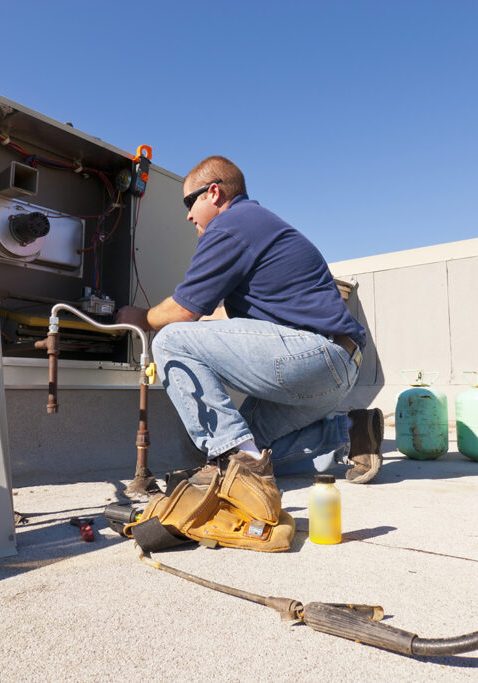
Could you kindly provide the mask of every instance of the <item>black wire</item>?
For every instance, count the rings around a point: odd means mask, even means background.
[[[134,297],[132,303],[134,304],[136,298],[138,287],[141,291],[149,308],[153,307],[152,306],[144,288],[141,282],[138,270],[135,254],[135,246],[136,230],[138,222],[141,203],[141,198],[136,200],[135,214],[136,213],[132,230],[132,259],[133,267],[136,279],[136,288]]]
[[[138,283],[136,282],[135,288],[132,300],[132,304],[133,306],[136,299],[137,295],[137,294],[139,287],[138,288]]]

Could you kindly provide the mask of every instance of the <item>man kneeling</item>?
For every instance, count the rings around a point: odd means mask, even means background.
[[[120,310],[117,320],[158,331],[153,343],[153,353],[160,378],[194,444],[206,454],[207,465],[190,480],[196,486],[209,486],[215,472],[225,472],[231,460],[261,477],[274,481],[274,475],[324,471],[337,461],[349,466],[345,478],[354,483],[367,483],[377,475],[382,463],[383,416],[380,409],[340,412],[340,407],[357,381],[365,340],[365,330],[351,315],[339,293],[322,254],[304,235],[273,213],[248,198],[244,177],[239,168],[225,157],[207,157],[188,173],[184,183],[184,200],[188,219],[195,227],[199,239],[189,269],[172,296],[148,310],[128,306]],[[232,402],[226,388],[238,390],[248,396],[238,411]],[[225,315],[219,319],[203,319],[210,316],[223,300]]]

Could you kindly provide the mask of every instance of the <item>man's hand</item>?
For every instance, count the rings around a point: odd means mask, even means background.
[[[130,324],[138,327],[145,331],[152,331],[153,329],[149,324],[147,320],[148,309],[132,306],[125,306],[120,309],[116,315],[115,322],[118,324]]]

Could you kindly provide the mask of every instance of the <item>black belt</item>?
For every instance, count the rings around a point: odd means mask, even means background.
[[[347,351],[352,359],[359,368],[362,361],[362,354],[360,349],[357,343],[352,340],[349,336],[345,335],[337,335],[333,337],[333,343],[337,344]]]

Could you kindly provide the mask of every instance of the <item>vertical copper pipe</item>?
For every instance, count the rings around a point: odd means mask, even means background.
[[[48,337],[50,341],[48,348],[49,381],[49,390],[47,406],[47,414],[57,413],[59,405],[57,400],[58,376],[58,358],[59,352],[58,345],[58,333],[53,334],[49,332]]]
[[[48,365],[49,377],[47,411],[48,414],[58,413],[59,403],[58,405],[57,394],[58,361],[59,349],[59,334],[49,332],[47,338],[40,341],[36,341],[34,345],[36,349],[46,349],[48,356]]]
[[[148,383],[140,383],[140,397],[139,422],[136,440],[137,454],[136,473],[144,472],[147,467],[148,453],[148,448],[150,444],[148,425],[147,421],[148,405]]]

